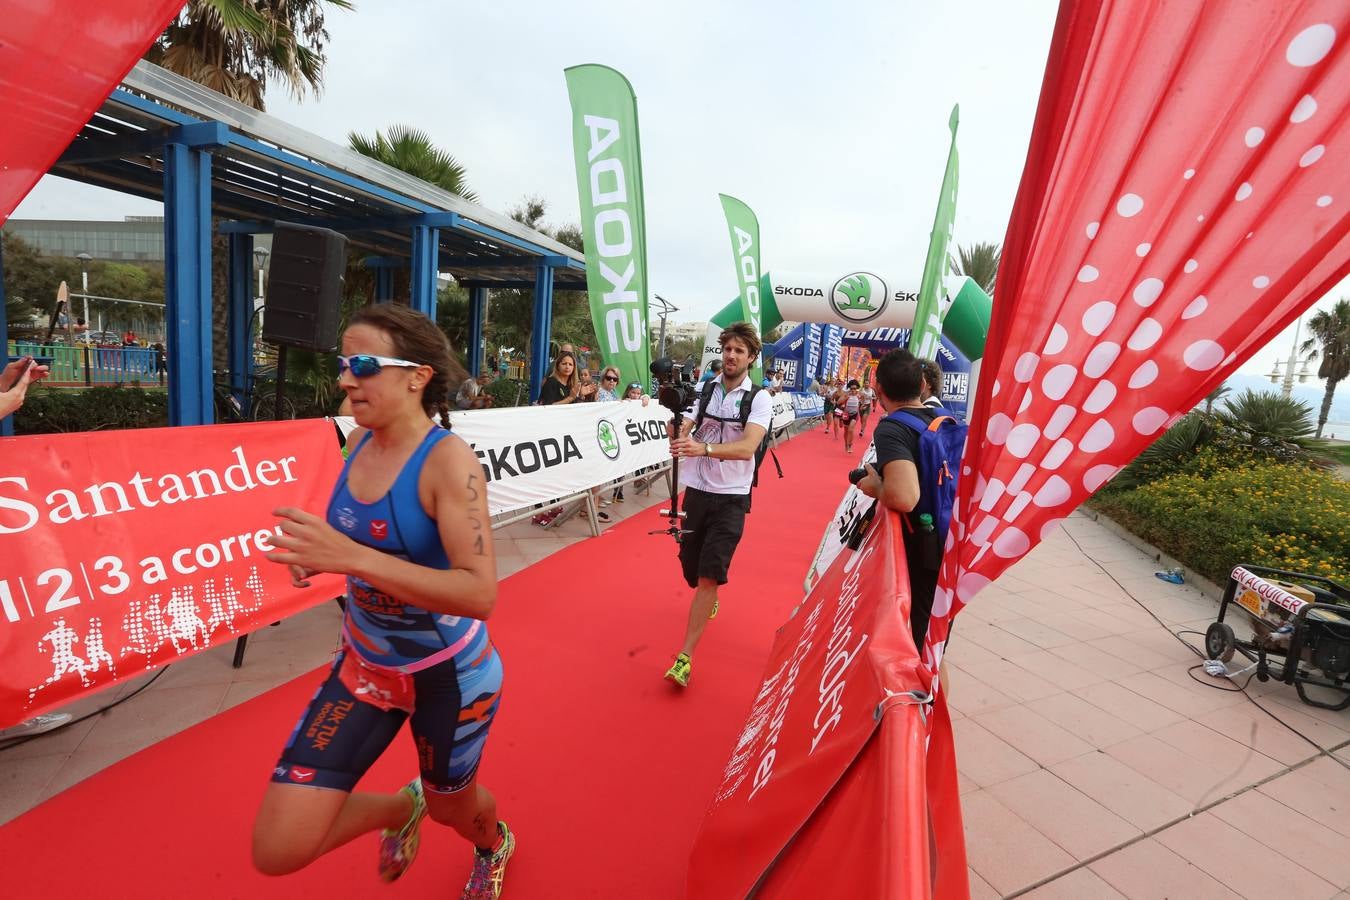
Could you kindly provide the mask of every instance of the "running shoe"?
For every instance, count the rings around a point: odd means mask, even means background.
[[[719,601],[715,597],[709,616],[708,615],[709,620],[713,619],[717,616],[719,609]]]
[[[420,776],[401,789],[412,798],[412,813],[407,823],[399,830],[385,829],[381,830],[379,857],[379,877],[386,882],[392,882],[399,878],[411,865],[416,857],[420,842],[420,822],[428,814]]]
[[[688,654],[682,652],[678,655],[670,669],[666,672],[664,677],[681,687],[688,687],[691,668],[691,660]]]
[[[461,896],[461,900],[495,900],[501,896],[503,879],[507,863],[514,851],[516,842],[513,834],[504,821],[499,821],[497,825],[501,840],[499,846],[493,853],[486,855],[475,851],[473,869],[469,880]]]

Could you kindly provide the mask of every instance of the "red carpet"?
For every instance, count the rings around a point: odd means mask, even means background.
[[[506,896],[518,898],[682,898],[688,851],[749,707],[774,631],[800,599],[803,575],[856,457],[844,456],[841,442],[816,429],[779,448],[785,479],[766,465],[717,619],[710,624],[696,656],[691,687],[682,694],[661,678],[682,638],[690,594],[680,578],[673,540],[645,532],[665,525],[653,510],[560,552],[505,581],[491,629],[507,668],[502,708],[488,743],[480,779],[497,797],[501,813],[518,833],[519,847],[506,879]],[[0,829],[0,850],[7,861],[4,895],[15,897],[187,898],[266,897],[456,897],[467,876],[471,851],[455,833],[427,822],[419,861],[395,887],[385,888],[375,877],[375,837],[362,838],[293,876],[269,880],[252,871],[248,853],[252,818],[276,755],[319,679],[317,671],[170,738],[98,774]],[[392,790],[416,773],[413,749],[405,731],[362,783],[362,788]]]

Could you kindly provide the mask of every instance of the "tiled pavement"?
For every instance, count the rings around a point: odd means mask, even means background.
[[[1192,679],[1197,658],[1167,631],[1204,631],[1217,606],[1193,587],[1171,585],[1152,577],[1158,564],[1104,526],[1077,513],[1066,525],[980,595],[961,615],[949,652],[949,685],[966,825],[972,897],[1099,898],[1350,898],[1350,771],[1271,718],[1241,693],[1226,693]],[[331,655],[340,610],[329,603],[254,635],[243,669],[230,668],[231,647],[221,647],[176,665],[141,695],[97,718],[0,754],[0,824],[129,754],[319,665]],[[1287,724],[1350,763],[1350,712],[1334,713],[1302,705],[1285,685],[1252,683],[1250,694]],[[589,534],[586,524],[576,519],[551,532],[520,523],[497,532],[498,568],[504,577]],[[660,487],[649,497],[610,508],[618,519],[659,501]],[[71,708],[78,713],[108,703],[106,693]]]
[[[1202,671],[1188,672],[1200,659],[1167,632],[1202,631],[1214,618],[1218,604],[1190,586],[1174,586],[1152,576],[1159,564],[1106,527],[1079,513],[989,588],[964,610],[949,651],[949,679],[973,897],[1098,898],[1349,898],[1350,771],[1262,711],[1244,693],[1219,691]],[[1350,712],[1333,712],[1302,705],[1289,686],[1252,682],[1249,694],[1293,729],[1350,763]],[[1199,647],[1201,634],[1182,635]]]

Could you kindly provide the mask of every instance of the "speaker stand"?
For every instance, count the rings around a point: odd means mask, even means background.
[[[288,349],[288,345],[280,344],[278,350],[274,403],[274,409],[279,421],[279,415],[283,407],[284,389]]]

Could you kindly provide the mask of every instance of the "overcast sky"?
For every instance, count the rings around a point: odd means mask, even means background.
[[[341,144],[352,129],[366,134],[400,123],[422,128],[463,164],[482,204],[503,212],[531,193],[548,200],[551,224],[576,222],[579,218],[564,67],[601,62],[624,72],[636,90],[640,120],[652,289],[679,307],[675,321],[705,320],[736,295],[735,273],[717,192],[731,193],[748,203],[760,219],[765,269],[830,273],[868,268],[915,290],[918,286],[948,146],[947,119],[953,102],[961,105],[961,175],[955,242],[1002,242],[1022,169],[1057,4],[1051,0],[875,0],[636,3],[584,0],[562,4],[522,0],[448,7],[440,0],[357,0],[357,11],[329,13],[330,42],[324,94],[296,101],[275,85],[268,95],[268,112]],[[15,218],[108,218],[159,212],[154,204],[47,178],[16,211]],[[1293,342],[1292,328],[1241,368],[1265,374]],[[1350,292],[1344,284],[1318,307]]]

